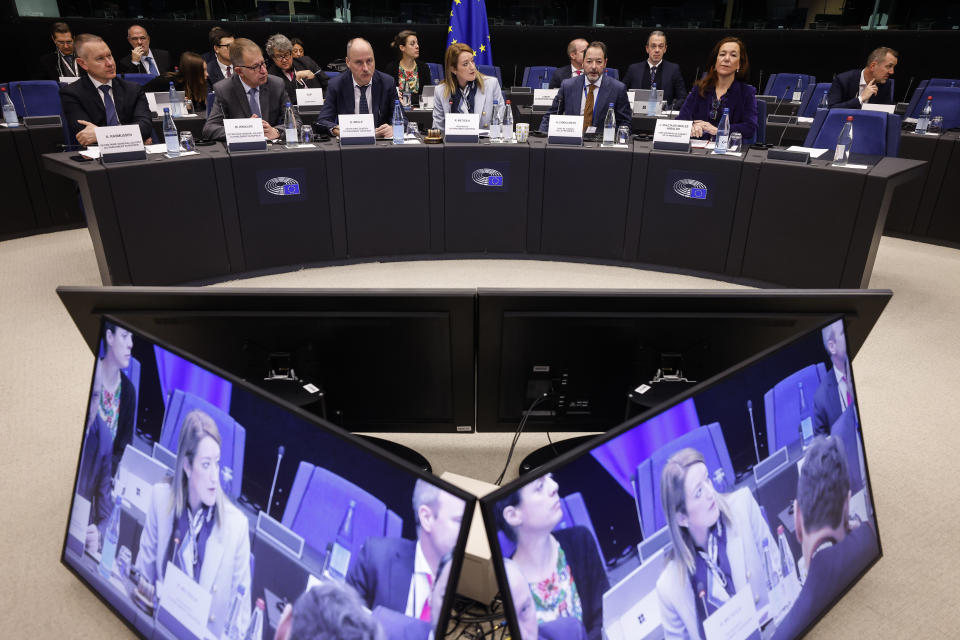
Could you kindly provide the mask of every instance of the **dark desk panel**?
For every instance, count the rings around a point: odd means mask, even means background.
[[[628,199],[633,157],[631,141],[626,148],[602,148],[595,143],[587,143],[584,147],[546,146],[544,164],[542,222],[539,253],[553,255],[597,258],[619,260],[623,258]]]
[[[3,195],[3,206],[0,215],[0,236],[18,234],[38,227],[30,188],[22,162],[20,148],[29,144],[27,131],[22,127],[15,128],[0,128],[0,159],[2,159],[3,169],[0,173],[0,191]]]
[[[948,133],[941,137],[941,143],[944,147],[945,156],[949,150],[947,162],[941,182],[937,185],[936,192],[938,196],[930,216],[929,222],[923,234],[930,238],[955,243],[960,243],[960,133]],[[936,150],[940,151],[940,143]]]
[[[901,136],[899,157],[925,161],[929,163],[923,168],[921,177],[897,190],[894,196],[884,230],[894,234],[908,235],[913,233],[924,192],[935,186],[930,179],[931,171],[935,175],[941,175],[948,160],[948,154],[941,154],[936,168],[933,163],[936,148],[938,144],[938,138],[931,136],[920,136],[905,131]]]
[[[811,127],[811,123],[802,123],[784,124],[771,122],[768,120],[766,127],[766,143],[775,145],[790,146],[794,145],[803,146]]]
[[[651,151],[644,185],[631,184],[631,191],[642,197],[642,218],[636,260],[640,262],[721,273],[727,257],[740,178],[742,158],[712,155],[699,151],[690,154],[665,151]],[[691,192],[691,186],[702,185],[706,192]],[[651,143],[645,143],[645,148],[650,151]],[[632,208],[636,198],[631,197]]]
[[[48,171],[42,166],[41,155],[59,151],[64,140],[62,126],[41,125],[26,127],[29,133],[30,149],[28,154],[23,156],[24,162],[29,174],[35,174],[39,181],[42,198],[34,200],[35,210],[40,228],[49,227],[56,228],[81,226],[83,222],[76,185],[72,181]]]
[[[428,253],[430,249],[430,219],[429,176],[427,168],[427,149],[425,144],[393,145],[388,141],[379,141],[375,149],[359,146],[342,148],[339,153],[341,163],[344,209],[350,213],[346,218],[346,252],[349,257],[365,257]]]
[[[480,144],[444,144],[444,250],[453,253],[469,252],[522,253],[526,250],[530,146],[525,144],[493,144],[485,141]]]

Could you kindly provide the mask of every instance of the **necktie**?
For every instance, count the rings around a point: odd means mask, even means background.
[[[850,387],[846,380],[845,376],[842,376],[841,380],[845,384],[846,388],[846,392],[845,397],[847,408],[853,401],[853,397],[851,392]]]
[[[366,114],[370,113],[368,104],[366,96],[367,89],[369,85],[359,86],[360,93],[359,108],[359,114]]]
[[[582,70],[581,69],[577,69],[579,70],[576,70],[576,76],[580,76],[582,74]]]
[[[652,83],[656,82],[656,73],[659,65],[655,65],[651,67],[650,68],[650,82]]]
[[[152,56],[147,56],[143,58],[147,63],[148,69],[151,74],[155,75],[159,75],[158,69],[154,63]]]
[[[427,581],[429,586],[428,594],[420,614],[419,619],[422,621],[431,622],[430,592],[432,592],[432,579],[430,574],[426,574]]]
[[[594,104],[594,97],[595,85],[590,83],[588,94],[585,102],[583,114],[583,132],[586,132],[587,128],[591,126],[593,118]]]
[[[99,88],[103,94],[107,125],[110,126],[116,126],[120,124],[115,104],[110,94],[111,86],[103,84]]]
[[[227,65],[226,68],[226,77],[228,78],[232,77],[232,69],[231,65]]]
[[[248,91],[249,98],[249,102],[252,114],[262,117],[262,114],[260,108],[258,96],[258,88],[253,88]]]

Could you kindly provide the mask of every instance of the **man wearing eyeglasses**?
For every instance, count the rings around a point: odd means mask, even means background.
[[[55,22],[51,27],[51,38],[56,48],[53,52],[44,55],[39,58],[41,72],[37,79],[58,81],[62,77],[81,77],[87,73],[77,64],[74,48],[74,41],[70,27],[65,22]]]
[[[150,36],[142,26],[134,25],[128,29],[127,40],[131,47],[131,53],[120,60],[117,64],[118,71],[122,73],[140,73],[158,75],[170,71],[170,55],[166,50],[152,49],[150,43]]]
[[[279,78],[268,74],[262,51],[257,44],[246,38],[237,38],[230,46],[230,58],[234,71],[233,76],[220,81],[214,87],[216,98],[203,130],[203,136],[209,139],[225,141],[226,137],[223,124],[223,119],[258,118],[262,120],[264,135],[268,141],[284,138],[284,132],[276,126],[282,123],[286,104],[289,100],[283,81]],[[299,128],[299,117],[295,114]]]
[[[215,84],[226,78],[232,77],[233,73],[232,63],[229,56],[229,48],[235,38],[231,32],[219,26],[215,26],[210,31],[208,36],[212,50],[201,55],[206,64],[208,89],[212,91]]]
[[[663,91],[663,100],[670,105],[675,101],[683,102],[687,94],[685,84],[681,76],[679,65],[664,59],[667,48],[667,42],[665,32],[656,29],[649,35],[645,47],[648,57],[645,61],[636,63],[630,65],[623,79],[628,89],[650,89],[654,82],[658,89]]]

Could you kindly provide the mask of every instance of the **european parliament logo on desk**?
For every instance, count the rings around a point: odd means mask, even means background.
[[[477,169],[472,174],[472,180],[477,184],[482,186],[501,187],[503,186],[503,175],[497,170],[485,168],[486,169]]]
[[[257,180],[260,204],[275,204],[298,202],[306,198],[305,188],[306,180],[306,173],[304,169],[273,169],[257,171]]]
[[[697,199],[706,199],[708,190],[706,185],[700,181],[687,178],[683,178],[674,182],[673,187],[674,192],[683,197]]]
[[[286,177],[276,177],[269,180],[265,183],[264,187],[268,192],[278,196],[299,195],[300,191],[300,186],[298,182],[292,178]]]
[[[714,175],[679,170],[667,171],[664,189],[664,199],[665,203],[712,207]]]
[[[509,190],[507,182],[510,166],[509,162],[486,163],[479,165],[475,162],[468,162],[465,166],[465,189],[469,192],[505,192]]]

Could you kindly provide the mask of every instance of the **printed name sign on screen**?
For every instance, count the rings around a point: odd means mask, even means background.
[[[240,119],[224,119],[223,123],[226,137],[227,147],[229,151],[266,150],[266,141],[263,130],[262,120],[258,118],[242,118]]]
[[[548,143],[553,144],[562,144],[580,146],[583,141],[583,116],[571,116],[549,115],[548,138]]]
[[[141,160],[146,158],[146,153],[142,138],[140,129],[138,125],[121,125],[117,126],[97,127],[95,132],[103,163],[118,161]]]
[[[654,135],[654,149],[659,150],[690,151],[690,137],[693,122],[688,120],[669,120],[659,119],[656,124]]]
[[[533,96],[533,106],[548,107],[552,106],[552,104],[559,90],[560,89],[534,89]]]
[[[338,116],[340,139],[341,145],[370,145],[375,144],[375,129],[373,115],[369,114],[342,114]]]
[[[475,143],[479,141],[479,114],[471,113],[466,114],[450,112],[445,115],[444,122],[444,139],[448,142],[456,142]]]
[[[319,105],[323,105],[324,101],[322,88],[299,88],[296,90],[297,98],[297,102],[299,106]]]

